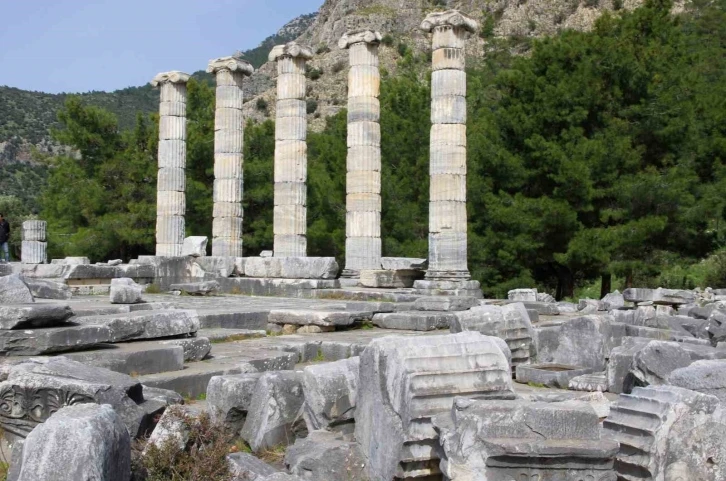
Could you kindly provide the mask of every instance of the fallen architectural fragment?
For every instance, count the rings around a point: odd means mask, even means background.
[[[449,410],[456,395],[484,399],[513,399],[514,395],[509,364],[499,344],[492,338],[473,332],[451,335],[438,335],[413,338],[399,337],[388,337],[371,342],[361,356],[356,413],[355,434],[367,463],[367,472],[371,479],[381,480],[435,476],[440,474],[438,464],[441,454],[438,437],[431,423],[432,416]]]
[[[111,303],[120,304],[135,304],[142,301],[142,296],[143,288],[139,285],[129,278],[117,278],[111,280],[110,295],[110,299]]]
[[[580,481],[584,479],[603,481],[615,481],[616,477],[612,467],[619,443],[601,438],[598,416],[588,403],[580,401],[553,402],[503,401],[477,401],[462,398],[456,400],[450,413],[436,416],[433,422],[440,434],[443,451],[441,470],[450,481],[506,481],[514,479],[533,479],[551,481]]]
[[[22,229],[21,262],[25,264],[43,264],[47,263],[47,244],[46,240],[47,222],[40,220],[28,220],[23,222]]]
[[[306,438],[298,440],[285,451],[285,464],[290,473],[309,479],[332,481],[369,481],[369,477],[366,471],[366,462],[357,443],[340,439],[333,433],[325,431],[313,431]]]
[[[355,414],[355,410],[358,385],[359,357],[355,357],[319,365],[307,366],[303,372],[303,390],[305,399],[304,410],[304,417],[307,425],[308,431],[325,430],[352,432]]]
[[[120,417],[110,405],[81,404],[61,408],[46,422],[36,427],[28,436],[23,444],[22,453],[22,462],[18,474],[17,481],[37,481],[42,480],[65,481],[93,480],[116,481],[128,481],[131,476],[131,444],[129,434]]]

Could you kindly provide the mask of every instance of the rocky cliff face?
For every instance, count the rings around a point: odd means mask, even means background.
[[[308,78],[309,126],[313,131],[324,128],[324,119],[345,107],[348,63],[347,52],[337,48],[337,42],[348,29],[371,28],[389,36],[390,45],[381,45],[380,57],[381,67],[394,74],[400,57],[399,44],[404,44],[418,53],[425,52],[430,48],[430,41],[418,27],[424,17],[431,11],[456,8],[480,22],[482,33],[471,37],[467,50],[471,57],[480,57],[484,54],[487,43],[497,37],[536,37],[552,35],[563,29],[588,30],[603,12],[637,8],[645,0],[326,0],[320,9],[316,19],[296,41],[312,47],[317,56],[309,62],[312,74]],[[274,117],[276,66],[267,62],[252,76],[245,113],[248,117],[258,120]],[[676,3],[676,10],[682,10],[684,0]]]

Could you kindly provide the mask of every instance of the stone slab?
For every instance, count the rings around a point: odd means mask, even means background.
[[[73,315],[73,311],[68,304],[34,303],[33,304],[9,305],[0,305],[0,329],[20,329],[29,328],[52,327],[62,325]]]
[[[425,331],[430,331],[440,329],[448,329],[451,324],[455,319],[455,315],[447,312],[403,311],[405,312],[385,313],[375,314],[372,320],[373,324],[379,327],[387,329]]]

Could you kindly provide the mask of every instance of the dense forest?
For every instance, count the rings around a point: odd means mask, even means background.
[[[590,33],[567,31],[553,38],[527,41],[527,56],[510,56],[512,39],[492,39],[486,56],[468,64],[469,266],[488,296],[503,296],[509,288],[535,286],[560,298],[591,295],[627,285],[681,287],[726,286],[726,201],[722,193],[726,185],[726,0],[704,1],[687,14],[671,16],[669,0],[652,0],[636,11],[603,16]],[[51,256],[84,254],[97,260],[151,253],[154,249],[157,117],[138,114],[132,129],[122,129],[115,114],[70,97],[59,115],[60,129],[54,132],[55,140],[80,152],[80,158],[55,158],[40,203],[40,217],[48,220]],[[427,253],[429,100],[428,58],[403,50],[396,78],[383,73],[381,99],[384,256],[425,257]],[[308,134],[308,255],[344,256],[345,232],[346,111],[329,118],[324,132]],[[192,81],[188,85],[187,234],[211,236],[213,165],[214,89],[206,82]],[[274,123],[247,124],[245,132],[244,227],[245,255],[256,255],[272,246]],[[12,212],[17,219],[31,213],[24,207]],[[9,209],[12,198],[0,198],[0,209]]]

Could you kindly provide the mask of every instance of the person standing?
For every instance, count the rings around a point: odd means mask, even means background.
[[[10,228],[9,222],[4,218],[2,213],[0,213],[0,255],[3,261],[10,261],[9,250]]]

